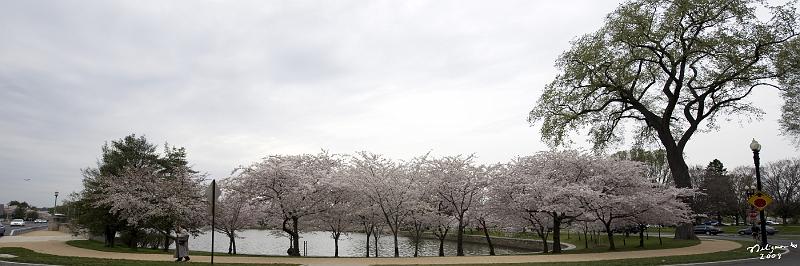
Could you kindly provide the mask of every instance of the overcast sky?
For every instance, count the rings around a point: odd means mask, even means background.
[[[81,168],[96,166],[102,143],[132,134],[145,135],[152,143],[184,146],[193,167],[215,178],[226,177],[235,166],[252,163],[269,154],[290,154],[316,152],[323,148],[339,154],[367,150],[403,160],[432,150],[434,155],[477,153],[480,162],[493,163],[548,149],[541,141],[538,126],[531,127],[525,120],[543,88],[556,74],[553,62],[575,37],[599,29],[606,14],[618,6],[618,1],[296,1],[0,1],[0,203],[16,200],[52,207],[54,190],[64,194],[81,189]],[[763,161],[796,156],[789,140],[779,135],[777,123],[781,101],[775,90],[765,89],[756,91],[752,100],[767,113],[761,122],[723,122],[720,132],[697,135],[686,150],[689,164],[705,164],[717,157],[729,168],[753,162],[747,145],[754,136],[763,144]]]

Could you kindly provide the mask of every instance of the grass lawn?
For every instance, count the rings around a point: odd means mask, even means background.
[[[749,258],[757,258],[758,256],[747,251],[746,246],[752,243],[745,241],[736,241],[744,246],[734,250],[728,251],[705,254],[681,256],[658,257],[650,258],[615,260],[610,260],[583,262],[563,262],[541,263],[524,263],[502,264],[459,264],[467,266],[501,266],[550,265],[583,266],[615,266],[638,265],[661,265],[678,264],[729,260]]]
[[[167,266],[167,265],[174,266],[177,262],[167,261],[142,261],[128,260],[106,259],[86,258],[76,257],[58,256],[33,252],[27,249],[14,247],[4,247],[0,249],[0,253],[5,254],[9,254],[17,256],[16,258],[3,258],[2,260],[6,261],[27,263],[46,264],[60,265],[101,266],[113,265],[128,266],[145,266],[152,265],[156,266],[160,265]],[[238,266],[257,265],[290,266],[296,266],[296,264],[235,264],[215,263],[214,265]],[[191,265],[212,265],[209,263],[195,262],[191,262]]]
[[[66,242],[68,245],[80,248],[107,252],[130,253],[159,254],[174,254],[174,250],[172,249],[165,253],[162,249],[140,248],[136,250],[130,249],[127,245],[121,244],[116,244],[113,248],[104,246],[104,242],[92,240],[71,240]],[[287,256],[273,255],[262,255],[240,254],[234,254],[230,255],[226,253],[216,252],[215,251],[214,256],[229,256],[252,257],[285,257]],[[193,251],[189,250],[189,255],[202,256],[209,256],[212,254],[206,251]],[[306,256],[309,257],[316,257],[314,256]]]
[[[658,233],[650,229],[649,236],[645,235],[644,248],[638,247],[639,241],[638,235],[631,234],[627,238],[620,234],[614,234],[614,240],[616,251],[648,250],[653,249],[658,249],[675,248],[691,246],[701,243],[696,240],[676,240],[671,237],[662,237],[660,242],[658,237]],[[584,240],[583,234],[578,234],[566,231],[562,231],[561,239],[562,243],[568,243],[576,246],[575,250],[564,251],[564,253],[578,253],[605,252],[609,252],[608,238],[605,233],[593,236],[589,233],[588,249],[587,244]],[[507,234],[500,232],[492,232],[491,235],[496,236],[540,240],[539,236],[534,233],[530,232]],[[552,232],[548,237],[548,244],[552,245],[550,241],[552,241]],[[662,235],[669,234],[673,232],[668,233],[662,230]],[[474,235],[480,235],[479,233],[473,232]],[[674,227],[670,229],[674,232]]]
[[[128,253],[162,254],[174,254],[174,250],[172,249],[166,252],[161,249],[139,248],[136,250],[130,249],[127,245],[123,244],[116,244],[115,247],[106,247],[104,243],[99,241],[91,240],[71,240],[66,242],[68,245],[80,248],[109,252]],[[211,252],[200,251],[190,251],[189,255],[211,256]],[[225,253],[214,253],[215,256],[232,256]]]

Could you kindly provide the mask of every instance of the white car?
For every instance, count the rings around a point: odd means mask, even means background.
[[[47,223],[47,220],[43,219],[38,219],[34,220],[34,223]]]
[[[6,230],[4,226],[1,223],[0,225],[0,236],[4,236]]]
[[[10,222],[10,226],[25,226],[25,223],[23,219],[14,219]]]

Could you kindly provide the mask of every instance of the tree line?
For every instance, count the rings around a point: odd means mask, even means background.
[[[338,240],[351,231],[366,233],[364,256],[378,256],[377,239],[387,231],[393,239],[393,256],[399,256],[398,237],[404,234],[411,236],[417,256],[421,237],[433,237],[439,240],[439,255],[444,256],[443,244],[449,235],[456,238],[456,255],[464,255],[463,243],[466,228],[480,228],[493,251],[489,231],[508,227],[529,228],[540,237],[544,252],[561,253],[561,232],[566,229],[579,232],[606,232],[610,249],[615,249],[613,234],[615,230],[633,228],[642,234],[647,225],[672,225],[688,221],[692,217],[690,206],[679,199],[696,196],[694,190],[677,188],[648,179],[646,164],[613,156],[598,156],[576,151],[542,152],[495,164],[477,164],[473,155],[434,156],[427,154],[406,160],[397,160],[375,153],[334,154],[324,151],[316,154],[271,155],[258,162],[237,168],[218,183],[223,192],[218,207],[217,230],[229,236],[229,253],[235,253],[236,232],[255,227],[279,230],[290,239],[287,255],[300,256],[300,231],[329,231],[338,257]],[[102,158],[97,167],[84,169],[84,190],[74,196],[78,228],[106,237],[106,244],[113,247],[115,235],[120,232],[130,247],[144,246],[168,248],[171,234],[178,225],[198,234],[209,225],[207,200],[204,196],[208,177],[188,167],[185,149],[166,146],[162,155],[145,138],[132,135],[103,146]]]

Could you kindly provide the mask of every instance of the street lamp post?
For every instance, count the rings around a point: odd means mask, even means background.
[[[57,190],[54,194],[54,202],[53,213],[53,217],[55,217],[57,204],[57,198],[59,194],[59,193]]]
[[[753,139],[750,145],[750,147],[753,152],[753,157],[755,166],[756,174],[756,185],[757,191],[762,191],[762,185],[760,175],[760,160],[759,153],[761,149],[761,145],[754,139]],[[765,213],[762,208],[759,213],[760,219],[761,246],[764,247],[767,245],[766,220]]]

